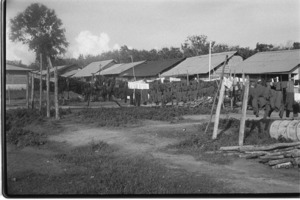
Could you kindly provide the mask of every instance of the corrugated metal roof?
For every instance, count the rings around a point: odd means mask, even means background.
[[[5,70],[8,71],[33,71],[31,69],[27,68],[20,67],[9,64],[6,64],[6,66]]]
[[[183,61],[173,68],[169,70],[162,74],[162,76],[170,76],[183,75],[190,74],[188,75],[201,74],[205,74],[209,72],[209,55],[207,54],[208,55],[204,55],[186,58],[187,59]],[[211,54],[211,70],[223,63],[225,60],[227,54],[229,60],[233,55],[237,53],[237,51],[229,51],[231,52],[227,52],[217,53]]]
[[[136,78],[137,77],[151,77],[159,75],[159,74],[168,69],[179,63],[185,59],[186,58],[182,58],[178,59],[172,59],[156,61],[148,61],[134,68]],[[129,69],[125,71],[119,76],[126,76],[133,77],[133,69]]]
[[[290,50],[276,51],[260,52],[255,54],[236,66],[235,66],[233,70],[237,73],[255,74],[278,73],[285,73],[292,72],[300,63],[300,51],[299,49],[297,50]]]
[[[111,67],[100,72],[101,75],[117,75],[133,67],[135,67],[147,61],[140,61],[138,62],[126,63],[122,64],[118,64],[111,66]]]
[[[108,65],[113,62],[116,62],[113,60],[107,60],[103,61],[93,62],[88,65],[81,70],[77,72],[77,73],[72,76],[74,77],[89,77],[103,69],[105,69],[107,65]]]

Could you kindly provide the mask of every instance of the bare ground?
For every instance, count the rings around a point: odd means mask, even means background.
[[[140,155],[157,159],[166,166],[172,168],[180,168],[197,175],[206,174],[226,182],[228,187],[237,190],[242,193],[299,193],[300,177],[298,169],[291,169],[287,170],[283,169],[277,170],[273,170],[266,166],[251,160],[237,159],[232,163],[227,165],[222,165],[214,164],[203,161],[196,161],[193,156],[184,154],[175,154],[165,148],[167,145],[174,144],[184,138],[185,130],[189,130],[196,129],[194,122],[172,124],[165,122],[144,121],[143,126],[138,127],[116,128],[101,128],[84,125],[72,122],[64,119],[61,124],[65,130],[61,134],[50,136],[49,140],[64,144],[66,146],[81,146],[86,145],[92,142],[103,141],[111,145],[117,146],[123,150],[122,153],[134,155]],[[56,169],[49,167],[53,170],[61,171],[60,167]]]

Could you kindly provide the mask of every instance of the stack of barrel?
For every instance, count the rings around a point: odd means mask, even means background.
[[[269,131],[271,137],[277,139],[281,137],[287,139],[289,139],[293,141],[300,141],[300,120],[274,120],[270,126]]]

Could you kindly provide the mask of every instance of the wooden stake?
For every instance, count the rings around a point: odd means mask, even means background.
[[[26,79],[27,77],[26,83],[26,87],[27,85],[26,90],[26,106],[28,110],[29,108],[29,88],[30,87],[29,84],[30,86],[29,81],[30,76],[29,78],[29,72],[27,72],[27,74]]]
[[[35,74],[31,73],[31,108],[34,109],[34,75]]]
[[[212,139],[216,139],[217,137],[218,131],[218,127],[220,114],[222,103],[224,98],[225,86],[223,81],[221,81],[221,86],[219,98],[217,106],[215,119],[214,126],[213,134]]]
[[[240,123],[239,136],[239,145],[242,146],[244,141],[245,122],[246,118],[246,114],[248,102],[249,86],[249,76],[247,76],[247,80],[245,82],[244,76],[245,76],[243,72],[244,87],[244,91],[242,107],[242,115]]]
[[[46,104],[47,116],[49,119],[50,115],[50,74],[49,69],[50,65],[48,61],[47,71],[46,78],[46,85],[47,89],[46,96]]]
[[[218,94],[221,87],[221,83],[218,85],[217,93],[216,91],[213,102],[211,111],[210,118],[205,130],[204,134],[206,134],[207,131],[211,122],[214,108],[215,102]],[[226,56],[222,71],[221,75],[220,80],[222,83],[224,73],[224,69],[227,62],[228,56]]]
[[[39,106],[39,112],[41,112],[42,106],[42,55],[40,52],[40,89],[39,87],[40,91]]]

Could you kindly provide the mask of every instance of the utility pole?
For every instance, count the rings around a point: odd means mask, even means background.
[[[41,112],[42,108],[42,53],[40,53],[40,89],[39,87],[40,91],[39,106],[39,112]]]

